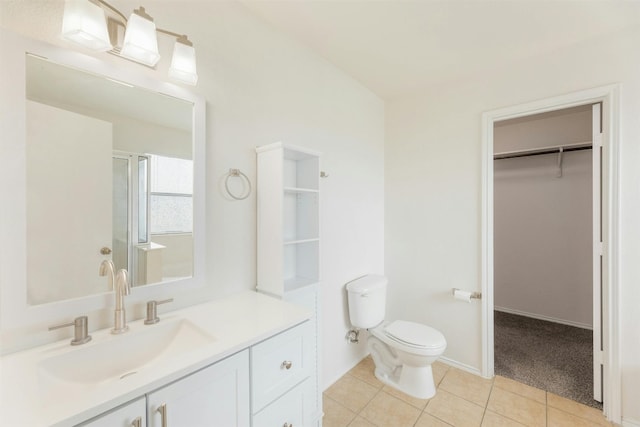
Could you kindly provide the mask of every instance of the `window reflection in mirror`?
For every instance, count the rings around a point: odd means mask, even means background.
[[[56,64],[27,54],[27,297],[29,304],[41,304],[107,292],[107,281],[97,274],[101,260],[112,258],[117,268],[127,268],[135,286],[171,281],[193,276],[193,107],[192,103]]]

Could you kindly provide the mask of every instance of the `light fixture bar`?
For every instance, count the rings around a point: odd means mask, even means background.
[[[186,35],[156,27],[153,19],[142,6],[135,10],[128,18],[116,8],[104,0],[65,0],[65,11],[62,36],[66,39],[82,45],[96,51],[109,51],[116,55],[142,64],[154,68],[160,59],[156,33],[162,33],[176,38],[169,73],[169,77],[182,83],[195,85],[198,78],[196,70],[196,56],[193,44]],[[111,16],[105,16],[105,11],[110,12]]]

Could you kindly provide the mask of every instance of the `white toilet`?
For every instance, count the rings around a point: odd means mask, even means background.
[[[409,395],[423,399],[431,398],[436,394],[431,365],[446,349],[446,340],[440,332],[426,325],[402,320],[388,321],[384,320],[385,315],[387,278],[379,275],[368,275],[352,281],[347,284],[350,323],[357,328],[366,329],[370,332],[367,345],[375,364],[375,376],[381,381]]]

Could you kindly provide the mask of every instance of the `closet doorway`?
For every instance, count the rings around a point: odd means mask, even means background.
[[[598,355],[601,349],[600,306],[600,260],[593,256],[600,246],[600,186],[601,104],[579,106],[495,122],[493,130],[494,292],[494,334],[495,374],[515,380],[594,407],[601,408],[602,395],[601,368]]]
[[[593,275],[602,286],[593,295],[601,304],[594,303],[592,325],[600,330],[601,336],[592,340],[596,348],[594,355],[594,398],[600,389],[604,415],[612,422],[621,423],[621,415],[620,324],[620,294],[618,282],[619,272],[619,258],[618,251],[619,241],[618,220],[619,216],[618,141],[619,135],[619,85],[614,84],[485,112],[482,116],[482,203],[481,232],[482,348],[482,375],[488,379],[495,375],[494,364],[494,125],[502,121],[519,118],[566,109],[596,104],[600,106],[601,139],[600,158],[600,187],[594,187],[594,191],[601,191],[593,200],[600,200],[600,226],[602,242],[593,245]]]

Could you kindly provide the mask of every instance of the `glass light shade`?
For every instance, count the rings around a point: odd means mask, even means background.
[[[158,51],[155,23],[136,14],[132,13],[127,23],[123,44],[120,55],[131,60],[145,64],[152,67],[156,65],[160,58]]]
[[[174,46],[173,54],[170,68],[168,74],[170,78],[191,85],[195,85],[198,79],[196,67],[196,57],[195,50],[193,47],[177,41]]]
[[[111,50],[112,46],[109,39],[104,11],[101,7],[87,0],[66,0],[64,10],[62,30],[62,37],[66,40],[76,43],[95,51],[104,51]]]

